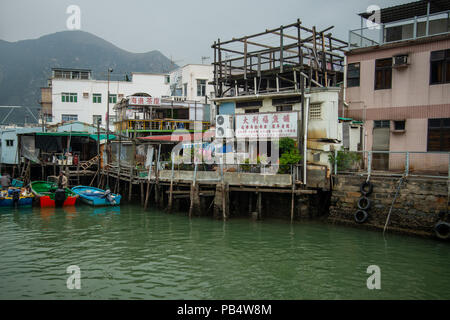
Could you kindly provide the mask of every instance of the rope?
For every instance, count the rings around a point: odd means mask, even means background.
[[[398,195],[402,184],[406,177],[404,174],[400,179],[398,185],[396,192],[396,193],[393,200],[387,217],[385,225],[383,231],[383,236],[387,228],[390,218],[390,217],[392,210],[394,204]]]

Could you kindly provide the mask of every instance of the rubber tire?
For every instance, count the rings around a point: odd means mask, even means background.
[[[434,230],[436,235],[439,239],[446,240],[450,238],[450,223],[440,221],[435,225]],[[440,229],[444,228],[443,229],[445,230],[438,230]]]
[[[366,211],[362,210],[358,210],[354,215],[355,222],[356,222],[360,224],[364,223],[368,218],[368,215]],[[362,217],[360,217],[358,216],[362,214]]]
[[[360,186],[360,191],[362,195],[366,196],[370,195],[373,191],[373,184],[369,181],[370,182],[364,181]],[[366,187],[368,187],[368,189],[366,192]]]
[[[370,199],[365,196],[363,196],[359,198],[357,203],[358,209],[365,211],[369,209],[371,205],[371,203]],[[365,207],[364,204],[364,200],[366,203]]]

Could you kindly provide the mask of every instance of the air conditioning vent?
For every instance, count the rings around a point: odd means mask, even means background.
[[[407,67],[409,63],[408,59],[408,55],[407,54],[403,54],[401,55],[397,55],[393,57],[393,67],[399,68],[400,67]]]
[[[216,138],[232,138],[233,136],[233,116],[231,115],[217,115],[216,118]]]

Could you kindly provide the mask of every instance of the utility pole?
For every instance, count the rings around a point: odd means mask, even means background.
[[[109,137],[109,126],[110,110],[109,106],[110,94],[109,88],[110,78],[110,73],[114,72],[112,68],[108,68],[107,77],[108,81],[107,82],[108,89],[106,90],[108,91],[107,96],[107,110],[106,119],[107,139],[106,147],[107,157],[107,163],[108,165],[110,161],[109,148],[109,142],[110,144]]]
[[[99,187],[100,179],[101,162],[100,151],[100,123],[101,119],[97,119],[97,147],[98,163],[97,180],[97,187]]]

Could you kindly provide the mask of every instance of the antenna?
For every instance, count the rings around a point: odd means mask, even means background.
[[[204,61],[210,59],[210,57],[202,56],[202,58],[201,56],[202,64],[204,64]]]
[[[170,59],[172,69],[174,67],[176,63],[183,61],[184,60],[173,60],[173,58],[171,54]]]

